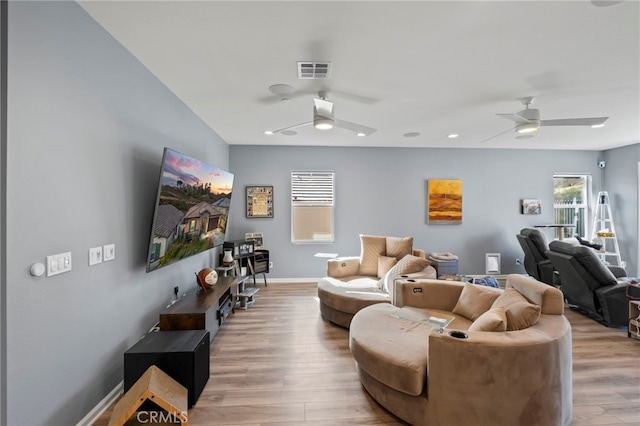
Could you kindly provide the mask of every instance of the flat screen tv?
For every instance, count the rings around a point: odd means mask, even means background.
[[[162,163],[153,218],[147,262],[147,273],[223,244],[228,220],[234,175],[211,165],[165,147]]]

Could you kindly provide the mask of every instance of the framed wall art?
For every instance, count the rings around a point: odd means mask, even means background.
[[[541,200],[537,199],[521,199],[521,210],[522,214],[527,215],[537,215],[541,214]]]
[[[273,202],[274,198],[274,191],[273,186],[246,186],[246,218],[273,218],[274,216]]]
[[[261,232],[254,232],[252,233],[245,233],[245,240],[254,242],[254,248],[257,249],[263,249],[263,233]]]
[[[462,180],[437,180],[433,179],[428,181],[427,207],[428,209],[428,224],[462,224],[462,192],[463,184]]]

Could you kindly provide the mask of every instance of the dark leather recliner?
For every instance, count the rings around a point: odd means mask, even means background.
[[[539,281],[543,282],[550,285],[557,285],[560,283],[558,278],[554,278],[554,269],[553,265],[546,254],[548,247],[544,234],[540,230],[533,228],[524,228],[516,236],[524,252],[524,266],[527,273]]]
[[[626,277],[626,271],[621,267],[604,265],[594,250],[585,246],[575,246],[571,243],[560,241],[554,241],[549,244],[547,255],[561,276],[562,284],[562,291],[568,303],[575,306],[578,311],[584,311],[589,315],[608,326],[617,326],[626,325],[628,320],[628,299],[626,295],[626,282],[618,282],[617,278]]]

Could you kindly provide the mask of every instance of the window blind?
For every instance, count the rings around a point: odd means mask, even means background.
[[[325,243],[334,241],[334,171],[291,171],[291,178],[292,227],[292,243]]]

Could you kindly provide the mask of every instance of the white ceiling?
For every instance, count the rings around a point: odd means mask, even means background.
[[[588,0],[558,1],[294,1],[171,1],[83,1],[79,4],[229,144],[508,148],[601,150],[640,142],[640,2],[631,0],[607,7],[597,7]],[[543,119],[610,116],[605,127],[541,127],[533,139],[516,139],[512,122],[495,115],[523,110],[519,98],[533,96]],[[343,128],[321,131],[309,126],[297,128],[297,135],[264,135],[265,129],[277,129],[311,120],[315,92],[324,88],[334,103],[335,117],[378,129],[374,135],[361,139]],[[297,61],[332,61],[330,80],[298,80]],[[298,91],[287,103],[268,91],[272,84],[288,84]],[[421,133],[416,137],[403,137],[408,131]],[[452,132],[461,135],[456,139],[446,138]]]

